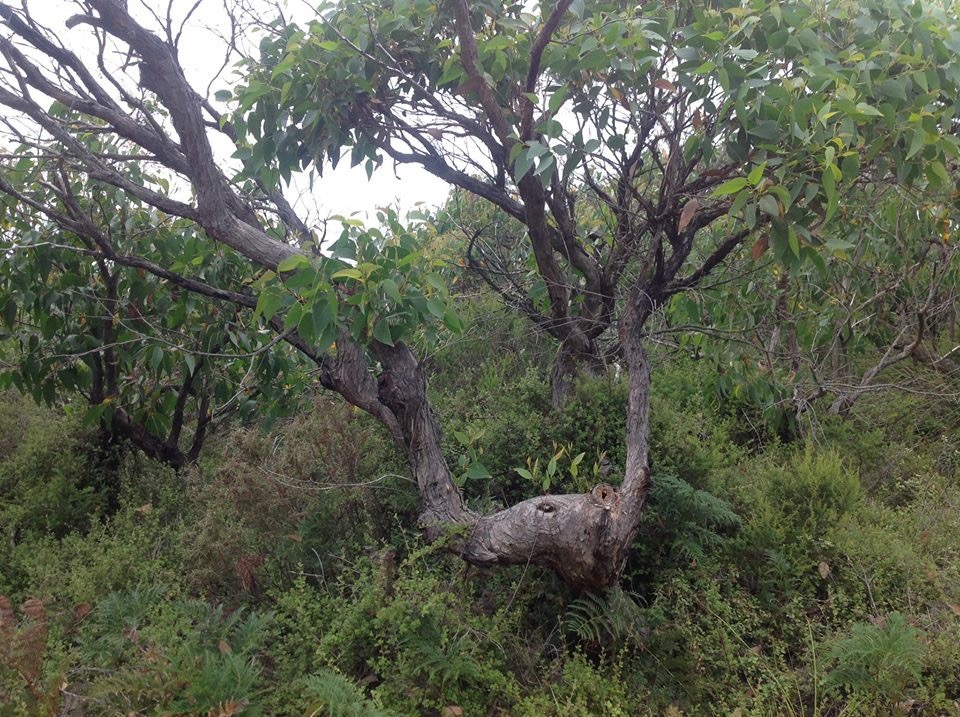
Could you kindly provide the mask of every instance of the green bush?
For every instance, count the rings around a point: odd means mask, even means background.
[[[592,717],[599,715],[614,717],[631,717],[651,713],[649,696],[626,681],[621,669],[616,665],[593,666],[582,654],[575,653],[554,666],[540,689],[521,700],[512,713],[518,717]]]
[[[126,449],[105,457],[77,421],[25,405],[0,405],[0,525],[0,591],[15,605],[38,596],[48,615],[33,685],[59,703],[46,712],[211,714],[426,715],[739,715],[952,714],[960,697],[960,494],[951,408],[936,402],[930,416],[907,420],[902,403],[867,396],[850,422],[823,420],[807,446],[764,439],[739,420],[742,407],[711,405],[712,366],[654,351],[652,448],[656,468],[650,498],[621,586],[605,595],[574,595],[550,572],[523,566],[478,572],[436,546],[424,547],[412,526],[420,506],[401,456],[381,428],[346,404],[319,400],[312,411],[281,421],[269,432],[234,426],[213,437],[202,464],[178,475]],[[551,347],[499,315],[483,319],[499,327],[491,345],[456,339],[439,349],[430,362],[450,460],[481,461],[490,472],[465,481],[470,502],[489,510],[540,490],[513,470],[533,458],[543,466],[562,449],[552,491],[582,490],[596,480],[619,481],[625,385],[611,378],[581,381],[569,406],[554,412],[544,371]],[[0,667],[0,716],[37,714],[41,709],[21,674]],[[11,643],[32,629],[20,616]],[[585,453],[576,477],[569,471],[572,457]],[[610,464],[597,476],[591,467],[603,455]],[[56,694],[65,680],[73,697]]]
[[[849,636],[835,641],[826,656],[830,666],[824,678],[824,685],[829,689],[845,688],[857,697],[888,708],[894,700],[904,698],[908,688],[919,681],[924,657],[923,633],[908,623],[904,615],[895,612],[872,623],[853,624]]]
[[[784,463],[761,459],[730,473],[729,495],[744,519],[742,527],[730,545],[732,555],[751,578],[753,588],[773,600],[816,589],[822,579],[818,574],[820,564],[834,555],[831,540],[832,532],[851,514],[862,495],[857,474],[846,468],[839,454],[829,449],[815,450],[809,445]]]
[[[312,703],[297,680],[304,675],[334,671],[354,684],[366,686],[363,695],[389,714],[404,715],[441,714],[446,707],[463,709],[463,715],[512,713],[525,685],[529,692],[544,668],[539,656],[556,627],[561,608],[540,579],[517,568],[476,581],[464,580],[461,563],[443,556],[436,548],[409,547],[405,558],[398,558],[391,548],[354,560],[335,583],[312,588],[303,578],[289,590],[277,595],[271,654],[281,692],[274,697],[289,710],[301,711]],[[550,606],[542,616],[533,606]]]
[[[388,538],[400,520],[413,520],[416,513],[416,491],[405,481],[395,447],[371,419],[342,401],[316,400],[312,411],[277,424],[269,434],[256,429],[236,428],[225,441],[216,442],[201,466],[186,476],[190,506],[190,529],[182,533],[187,582],[191,589],[204,595],[258,596],[266,584],[290,584],[291,576],[298,568],[332,579],[339,563],[337,555],[355,552],[371,542]]]
[[[179,714],[235,713],[260,714],[257,702],[262,670],[258,655],[270,620],[270,614],[237,610],[227,615],[222,606],[212,606],[199,601],[163,600],[162,589],[149,588],[110,595],[103,599],[86,620],[78,637],[78,674],[86,700],[87,713],[110,715],[120,706],[127,712],[150,711]]]
[[[329,669],[326,669],[303,679],[303,686],[310,701],[307,710],[310,715],[322,715],[330,717],[388,717],[388,713],[380,709],[370,700],[364,696],[354,683]]]
[[[58,418],[47,414],[36,417],[25,426],[17,443],[0,461],[0,528],[9,540],[16,542],[32,537],[50,535],[61,537],[74,530],[83,530],[103,512],[108,499],[107,490],[97,472],[92,448],[96,439],[81,430],[78,420],[62,417]]]
[[[652,479],[649,502],[631,553],[629,575],[631,580],[650,583],[660,571],[670,571],[703,561],[721,549],[724,540],[735,533],[742,526],[742,519],[728,502],[705,490],[696,489],[677,477],[665,474],[656,474]]]

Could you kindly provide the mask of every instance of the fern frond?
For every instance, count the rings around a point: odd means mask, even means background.
[[[349,679],[330,670],[324,670],[309,676],[303,680],[303,685],[310,700],[309,712],[306,714],[326,717],[392,717],[363,695],[362,690]]]
[[[566,611],[564,622],[568,631],[575,635],[582,641],[594,643],[607,647],[612,647],[638,643],[642,637],[644,624],[643,611],[632,595],[619,588],[614,588],[604,595],[588,594],[570,603]]]

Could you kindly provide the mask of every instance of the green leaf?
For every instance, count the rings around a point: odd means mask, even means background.
[[[910,159],[920,152],[924,148],[926,140],[926,133],[924,129],[920,127],[916,127],[913,131],[911,141],[906,159]]]
[[[772,194],[764,194],[759,198],[758,203],[761,210],[770,217],[777,217],[781,215],[780,205]]]
[[[491,478],[493,476],[484,464],[478,461],[473,461],[463,474],[465,479],[470,480],[483,480]]]
[[[932,183],[937,186],[946,186],[950,184],[950,177],[943,163],[938,160],[933,160],[927,167],[927,174]]]
[[[883,81],[880,86],[880,92],[888,97],[906,101],[907,99],[903,80],[897,80],[892,78]]]
[[[514,164],[514,175],[515,181],[519,182],[531,169],[533,167],[534,157],[529,149],[520,152]]]
[[[839,199],[836,184],[836,178],[833,171],[835,167],[829,164],[824,170],[822,174],[822,185],[828,200],[828,207],[824,219],[825,222],[830,220],[837,210]]]
[[[380,288],[392,300],[397,303],[402,303],[402,296],[398,286],[394,280],[387,278],[380,282]]]
[[[572,460],[569,467],[569,472],[573,478],[577,478],[579,473],[579,466],[585,456],[585,452],[582,452],[575,456]]]
[[[565,85],[551,95],[548,105],[549,112],[554,115],[564,103],[568,94],[569,89],[569,85]]]
[[[254,313],[255,317],[262,316],[268,321],[274,317],[282,304],[283,298],[279,293],[272,289],[268,289],[260,294]]]
[[[380,318],[374,323],[373,336],[379,342],[392,346],[394,345],[393,339],[388,321],[384,318]]]
[[[841,163],[842,179],[847,182],[851,181],[860,175],[860,155],[856,152],[852,152],[844,157]]]
[[[162,363],[165,355],[164,349],[160,346],[154,346],[151,350],[149,361],[150,367],[155,371],[157,371]]]
[[[535,479],[532,473],[528,470],[524,468],[518,468],[514,468],[515,472],[525,479],[532,481],[536,480]]]
[[[788,242],[790,249],[796,258],[800,258],[799,238],[793,226],[788,227]]]
[[[442,300],[432,297],[427,300],[427,309],[432,315],[438,319],[443,319],[446,309],[445,303]]]
[[[16,323],[18,307],[16,301],[12,298],[8,299],[3,308],[3,318],[6,325],[9,329],[13,329]]]
[[[301,308],[299,315],[299,320],[297,323],[297,333],[305,340],[312,343],[316,337],[315,324],[313,315],[311,311]],[[298,304],[297,306],[302,306]]]
[[[279,263],[277,267],[277,272],[284,273],[296,270],[296,269],[309,267],[311,264],[310,260],[305,256],[301,254],[293,254]]]
[[[713,196],[723,196],[733,194],[740,191],[748,186],[748,179],[744,177],[736,177],[725,182],[717,187],[713,192]]]
[[[336,298],[336,293],[331,289],[327,289],[316,297],[310,308],[313,318],[315,336],[321,336],[331,324],[335,324],[337,318],[338,308]]]
[[[271,75],[271,79],[274,79],[293,67],[299,59],[297,55],[290,53],[283,58],[273,69]]]
[[[294,303],[290,308],[284,318],[284,330],[288,331],[298,326],[303,315],[303,305],[299,303]]]
[[[317,336],[314,342],[315,349],[318,353],[322,353],[328,350],[338,338],[338,325],[334,322],[330,322]]]
[[[91,426],[99,422],[103,416],[109,404],[101,403],[92,406],[86,411],[82,420],[82,424],[85,426]]]
[[[533,176],[539,176],[541,179],[544,186],[548,185],[553,172],[551,171],[555,165],[554,155],[546,155],[540,162]]]
[[[447,288],[446,284],[441,276],[435,273],[430,273],[425,276],[424,279],[431,287],[441,292],[445,292]]]
[[[347,269],[342,269],[336,272],[331,276],[331,280],[344,279],[348,279],[361,280],[364,276],[362,272],[357,269],[351,268],[345,268]]]
[[[747,202],[753,195],[749,192],[741,191],[735,198],[730,208],[729,213],[730,215],[735,216],[743,209]]]
[[[863,102],[859,102],[855,107],[856,111],[861,114],[871,116],[883,117],[883,113],[879,110],[871,105]]]
[[[766,168],[766,162],[764,162],[752,169],[747,178],[747,182],[754,187],[758,187],[763,180],[765,168]]]
[[[460,334],[465,329],[462,321],[457,314],[452,308],[448,308],[443,315],[443,323],[450,331],[456,334]]]
[[[763,120],[750,127],[749,132],[750,134],[765,140],[772,141],[778,138],[781,133],[779,123],[773,120]]]

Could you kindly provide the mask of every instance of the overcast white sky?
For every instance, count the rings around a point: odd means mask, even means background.
[[[348,215],[356,213],[373,218],[376,208],[385,205],[396,205],[405,213],[421,203],[431,206],[439,206],[445,199],[451,187],[418,167],[398,166],[385,162],[369,181],[362,165],[351,169],[348,158],[339,164],[336,170],[326,168],[322,177],[315,181],[312,196],[304,199],[304,209],[325,216],[332,214]],[[223,0],[201,0],[200,5],[190,19],[189,26],[195,28],[196,40],[183,42],[181,46],[181,60],[191,79],[196,77],[199,88],[205,86],[222,61],[222,51],[211,52],[210,28],[222,27],[224,22]],[[304,0],[289,0],[284,3],[287,17],[303,22],[313,18],[312,5]],[[195,0],[175,0],[175,7],[185,13]],[[233,72],[228,70],[219,86],[214,86],[214,90],[228,87]],[[291,202],[295,199],[296,187],[292,187],[288,193]]]
[[[323,176],[314,182],[313,190],[307,197],[306,181],[301,189],[295,186],[284,191],[288,198],[311,223],[328,216],[358,214],[373,219],[377,207],[388,205],[398,206],[403,214],[422,203],[431,206],[439,206],[447,196],[449,186],[423,170],[408,166],[395,166],[386,162],[368,179],[362,166],[351,168],[347,157],[335,170],[326,167]],[[225,45],[216,37],[229,29],[223,3],[233,7],[235,0],[201,0],[186,25],[180,45],[181,60],[188,77],[198,91],[202,93],[223,62]],[[70,0],[29,0],[35,16],[42,18],[70,47],[78,51],[85,47],[92,49],[85,24],[68,31],[63,23],[77,11],[77,5]],[[146,26],[155,31],[160,29],[153,13],[165,16],[167,0],[129,0],[129,9]],[[311,18],[313,11],[307,0],[283,0],[287,14],[301,21]],[[173,16],[176,26],[194,4],[196,0],[173,0]],[[236,75],[230,67],[211,88],[211,92],[228,88]],[[263,20],[273,19],[264,15]]]

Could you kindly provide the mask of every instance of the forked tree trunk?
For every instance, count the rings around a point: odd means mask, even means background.
[[[453,550],[469,563],[481,566],[533,564],[551,568],[575,589],[600,590],[612,586],[619,578],[629,549],[636,534],[649,484],[649,368],[639,332],[650,310],[649,304],[632,300],[620,324],[629,374],[629,393],[627,423],[627,459],[624,479],[619,487],[601,483],[585,494],[547,495],[533,498],[491,515],[479,515],[466,508],[443,456],[439,429],[427,399],[425,375],[419,363],[407,347],[376,345],[373,350],[385,369],[379,379],[379,398],[399,420],[399,432],[422,499],[421,524],[430,540],[449,533]]]

